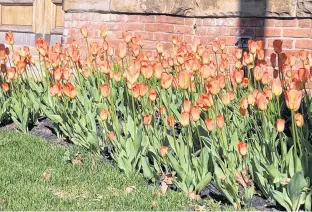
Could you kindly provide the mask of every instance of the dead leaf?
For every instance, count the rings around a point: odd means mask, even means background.
[[[157,203],[154,199],[152,202],[152,208],[156,208],[157,207]]]
[[[50,169],[46,169],[42,174],[42,178],[47,181],[49,181],[51,177],[51,170]]]
[[[285,178],[280,181],[280,182],[282,185],[286,185],[289,184],[290,180],[290,178]]]
[[[198,195],[194,192],[190,192],[189,194],[188,192],[188,196],[191,200],[195,200],[199,201],[201,197],[199,196],[201,195]]]
[[[135,186],[128,186],[126,189],[127,194],[128,193],[131,193],[135,188]]]
[[[54,195],[56,195],[58,198],[63,199],[72,199],[73,196],[68,192],[61,190],[59,190],[55,192]]]
[[[246,169],[242,169],[242,171],[236,173],[235,176],[235,180],[241,185],[245,188],[249,187],[249,186],[253,185],[253,181],[251,180],[247,174],[248,174],[248,170],[245,168]]]
[[[168,186],[163,180],[161,183],[161,191],[163,195],[165,195],[167,191],[168,187]]]
[[[5,200],[0,200],[0,205],[8,204],[7,203],[7,201]]]
[[[77,153],[72,159],[71,161],[73,165],[82,165],[82,161],[83,159],[80,153]]]

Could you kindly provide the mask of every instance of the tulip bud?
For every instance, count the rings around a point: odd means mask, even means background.
[[[110,141],[113,141],[115,138],[114,132],[109,132],[108,131],[107,136]]]
[[[163,158],[164,157],[167,155],[168,147],[166,146],[161,146],[160,149],[160,154]]]
[[[199,109],[195,106],[193,106],[192,108],[191,106],[190,114],[191,120],[194,120],[192,121],[197,122],[200,118],[200,113]]]
[[[206,118],[208,119],[205,119],[205,124],[208,131],[212,131],[214,128],[214,120],[210,118]]]
[[[5,90],[5,92],[9,91],[9,87],[8,83],[4,82],[1,84],[1,86],[4,92]]]
[[[182,127],[185,127],[189,125],[190,116],[189,113],[185,112],[182,112],[181,117],[181,123]]]
[[[110,88],[109,84],[102,84],[100,87],[100,91],[102,96],[105,98],[107,98],[110,94]]]
[[[143,121],[144,125],[150,125],[150,124],[152,120],[152,115],[148,114],[144,115],[144,119],[143,117],[144,120]]]
[[[109,113],[107,109],[101,109],[100,114],[100,120],[104,121],[107,120],[108,116]]]
[[[243,142],[239,142],[237,145],[237,148],[239,153],[243,158],[247,153],[247,147],[248,149],[247,143]]]
[[[224,123],[224,118],[220,113],[218,116],[217,114],[216,121],[217,127],[221,129],[222,127],[223,129]]]
[[[83,37],[86,38],[88,37],[88,33],[87,28],[88,27],[84,26],[82,27],[81,27],[80,31]]]
[[[296,125],[301,128],[304,124],[304,119],[302,114],[300,113],[296,113],[294,118],[295,118]]]
[[[285,120],[280,118],[278,118],[276,122],[276,130],[279,132],[283,132],[285,128]]]

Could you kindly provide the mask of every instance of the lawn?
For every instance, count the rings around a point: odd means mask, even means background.
[[[159,186],[155,185],[150,185],[140,176],[135,176],[128,178],[109,162],[97,161],[94,169],[92,170],[91,156],[82,149],[75,146],[71,146],[53,145],[39,139],[19,133],[2,131],[0,134],[0,159],[1,163],[0,170],[0,210],[113,210],[189,210],[193,203],[181,192],[168,191],[167,195],[161,195]],[[67,150],[73,155],[80,153],[83,159],[81,164],[65,163],[64,156]]]

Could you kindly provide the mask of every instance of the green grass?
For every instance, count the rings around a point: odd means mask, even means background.
[[[160,188],[155,185],[149,185],[141,176],[137,176],[128,178],[114,166],[106,162],[97,161],[96,166],[92,171],[91,164],[91,156],[82,149],[72,146],[68,147],[57,145],[49,144],[42,140],[15,132],[9,132],[1,131],[0,137],[0,210],[189,210],[193,204],[183,193],[170,191],[165,195],[160,195]],[[64,163],[63,156],[67,149],[72,155],[79,151],[84,159],[82,165],[74,165],[70,163]],[[130,186],[135,186],[135,189],[128,194],[125,189]],[[43,173],[50,173],[50,177],[43,177]],[[156,203],[156,207],[152,207],[153,200]]]

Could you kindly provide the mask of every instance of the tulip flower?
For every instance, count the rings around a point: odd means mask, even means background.
[[[150,79],[153,75],[153,67],[150,65],[142,65],[141,68],[141,72],[143,76],[147,79]]]
[[[209,82],[208,85],[208,89],[211,94],[216,95],[219,93],[220,89],[220,84],[218,80],[213,80]]]
[[[247,98],[248,102],[249,105],[254,106],[256,101],[256,100],[253,94],[249,94]]]
[[[150,125],[152,120],[152,115],[150,114],[145,114],[143,120],[144,125]]]
[[[235,81],[235,83],[240,84],[242,82],[244,75],[244,74],[243,70],[234,70],[233,73],[233,77]]]
[[[16,68],[14,67],[10,68],[9,67],[6,71],[7,78],[9,81],[13,79],[14,79],[14,78],[16,75]]]
[[[221,96],[221,100],[224,105],[229,105],[231,101],[230,97],[230,93],[226,92],[228,93],[222,93]]]
[[[301,61],[306,61],[308,57],[306,56],[308,55],[307,51],[303,50],[300,50],[299,53],[299,57]]]
[[[222,129],[224,125],[224,119],[223,115],[219,114],[218,116],[217,114],[216,120],[216,124],[218,128]]]
[[[182,111],[183,112],[190,113],[192,102],[188,100],[186,100],[183,102]]]
[[[102,96],[105,98],[107,98],[110,94],[110,85],[108,84],[102,84],[100,87],[100,91]]]
[[[115,139],[115,135],[114,132],[109,132],[108,131],[107,136],[110,141],[113,141]]]
[[[127,47],[125,43],[120,43],[119,46],[119,50],[118,57],[122,59],[126,56],[127,52]]]
[[[173,76],[172,75],[167,73],[168,72],[163,72],[161,75],[161,81],[160,83],[162,88],[166,89],[170,88],[173,80]]]
[[[304,118],[302,114],[300,113],[296,113],[294,117],[295,119],[296,125],[301,128],[304,124]]]
[[[10,31],[5,34],[5,38],[6,42],[8,42],[11,46],[14,45],[14,37],[12,32]]]
[[[51,96],[61,96],[62,92],[62,90],[60,82],[56,82],[50,89],[50,92]]]
[[[122,32],[122,37],[125,42],[128,43],[130,42],[132,38],[132,34],[130,32],[126,31],[124,32]]]
[[[165,106],[160,106],[158,110],[159,114],[161,115],[165,115],[166,114],[166,110]]]
[[[157,97],[157,93],[155,88],[150,88],[149,91],[149,98],[151,101],[155,101]]]
[[[283,132],[285,128],[285,120],[280,118],[278,118],[276,122],[276,130],[279,132]]]
[[[109,113],[107,109],[101,109],[100,112],[100,120],[104,121],[108,119],[108,117]]]
[[[272,92],[275,96],[279,96],[281,95],[283,90],[282,87],[281,81],[278,77],[277,79],[273,79],[272,82]]]
[[[200,111],[197,106],[192,106],[190,110],[190,117],[192,121],[197,122],[200,118]]]
[[[104,39],[105,39],[108,33],[108,28],[105,26],[100,26],[100,36]]]
[[[240,155],[243,157],[247,154],[248,148],[248,147],[247,143],[243,142],[239,142],[237,145],[237,149]]]
[[[154,70],[154,75],[156,79],[161,79],[161,76],[164,71],[164,70],[161,63],[156,63],[158,64],[155,64],[153,68]]]
[[[87,28],[88,27],[84,26],[80,28],[80,32],[84,38],[87,38],[88,37],[88,33]]]
[[[3,90],[5,92],[9,91],[9,87],[8,83],[4,82],[1,84],[2,91]]]
[[[256,103],[258,108],[263,111],[267,109],[268,104],[268,100],[267,99],[263,93],[258,93],[256,99]]]
[[[76,97],[77,93],[76,89],[73,84],[72,84],[69,82],[65,84],[63,88],[63,93],[70,98],[73,99]]]
[[[163,158],[164,157],[167,155],[168,147],[166,146],[161,146],[160,149],[160,154]]]
[[[167,119],[167,123],[170,127],[174,127],[175,121],[175,120],[174,116],[168,116]]]
[[[181,119],[180,123],[181,121],[181,126],[184,127],[188,126],[189,124],[190,117],[189,113],[185,112],[182,112],[181,115]]]
[[[214,51],[216,53],[219,49],[220,47],[218,42],[217,41],[213,41],[212,46],[213,53]]]
[[[181,89],[188,89],[190,85],[191,79],[189,72],[185,71],[180,71],[178,74],[178,84]]]
[[[275,40],[273,41],[273,45],[274,51],[277,53],[275,54],[280,54],[282,51],[282,47],[283,41],[279,40]]]
[[[293,111],[297,111],[299,108],[301,103],[302,97],[302,91],[294,90],[294,89],[292,90],[288,90],[284,92],[285,94],[286,105],[289,109]]]
[[[207,118],[206,120],[205,118],[205,122],[204,120],[207,130],[211,132],[212,131],[213,131],[215,124],[213,119],[209,118]]]
[[[242,98],[240,102],[240,106],[241,108],[246,110],[248,107],[248,102],[247,98]]]
[[[126,69],[126,77],[128,82],[133,85],[137,80],[139,77],[140,73],[140,69],[137,70],[135,66],[132,65],[127,68]]]
[[[257,49],[257,45],[256,41],[250,40],[248,40],[248,44],[249,52],[252,54],[256,54]]]

